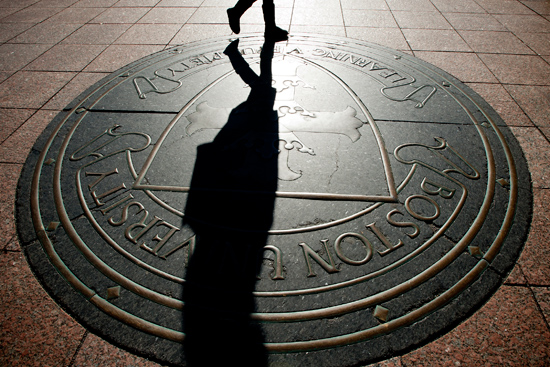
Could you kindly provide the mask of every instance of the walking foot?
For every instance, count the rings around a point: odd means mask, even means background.
[[[264,35],[266,39],[271,40],[275,42],[279,41],[283,41],[288,39],[288,31],[282,29],[278,27],[272,27],[274,28],[269,28],[265,30],[265,34]]]

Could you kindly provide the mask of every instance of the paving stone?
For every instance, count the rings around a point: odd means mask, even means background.
[[[370,10],[350,9],[346,9],[343,11],[344,23],[347,26],[361,26],[383,28],[387,28],[398,27],[395,19],[391,12],[387,11]]]
[[[114,8],[110,8],[106,10],[96,17],[90,22],[95,23],[134,23],[143,18],[144,15],[148,13],[151,9],[144,7],[138,7],[126,8],[128,7],[121,8],[116,7]]]
[[[550,65],[538,56],[522,55],[488,54],[477,54],[485,64],[494,74],[498,78],[501,83],[510,84],[518,84],[527,85],[531,84],[538,85],[550,85]],[[526,69],[530,72],[525,73]]]
[[[481,13],[477,14],[467,13],[444,13],[443,15],[452,26],[457,30],[467,30],[490,31],[506,31],[507,29],[497,20],[493,16],[489,14],[485,14]]]
[[[509,14],[501,15],[496,14],[495,18],[504,25],[511,31],[515,33],[527,32],[540,33],[550,33],[550,22],[546,19],[541,16],[537,15],[507,15]]]
[[[0,332],[0,343],[10,347],[0,349],[0,362],[5,366],[36,365],[36,361],[45,361],[52,365],[68,365],[80,342],[84,329],[61,309],[44,291],[28,267],[22,253],[14,252],[0,253],[0,274],[4,280],[0,285],[0,293],[2,298],[0,318],[2,325]]]
[[[82,24],[86,23],[102,13],[106,9],[98,8],[82,8],[70,7],[63,10],[50,18],[49,21],[59,23],[74,23],[82,25]]]
[[[543,155],[539,153],[550,148],[548,141],[536,128],[531,128],[511,127],[512,130],[522,147],[527,159],[531,176],[533,187],[538,188],[549,188],[550,184],[550,165]]]
[[[2,44],[0,47],[0,70],[7,71],[16,71],[22,68],[35,59],[40,55],[49,49],[52,45],[47,45],[37,44],[33,45],[13,44]]]
[[[155,52],[162,50],[163,47],[159,47],[158,45],[111,45],[104,50],[104,52],[91,62],[84,70],[86,72],[112,72],[135,60]]]
[[[68,106],[75,96],[83,92],[89,87],[108,75],[108,73],[101,73],[97,72],[91,73],[85,73],[80,73],[55,95],[51,99],[43,108],[44,109],[56,110],[59,111]]]
[[[40,134],[40,133],[59,111],[55,111],[41,110],[37,112],[12,134],[0,145],[0,161],[8,163],[24,163],[29,151]]]
[[[460,36],[457,32],[453,30],[409,29],[403,29],[402,31],[413,50],[426,51],[462,51],[469,52],[471,49]]]
[[[514,15],[523,14],[534,14],[534,12],[527,6],[517,1],[512,1],[506,0],[502,1],[488,0],[479,0],[478,2],[480,6],[484,8],[488,13],[495,14],[516,14]]]
[[[391,10],[399,10],[420,11],[424,11],[437,12],[438,10],[431,1],[427,0],[413,0],[409,1],[395,0],[386,0],[387,3]]]
[[[486,53],[519,54],[533,54],[535,53],[518,38],[513,33],[509,32],[477,31],[460,31],[459,33],[465,40],[472,49],[476,52]]]
[[[0,224],[1,231],[0,238],[0,246],[6,247],[16,238],[13,201],[15,197],[15,192],[18,177],[21,171],[21,166],[13,164],[4,164],[0,164],[0,173],[2,180],[4,191],[3,189],[0,195],[0,213],[4,219]]]
[[[48,21],[49,22],[44,22],[34,26],[30,29],[11,40],[11,42],[18,43],[23,43],[34,44],[38,43],[51,44],[56,44],[80,27],[80,24],[68,23],[59,23]]]
[[[64,40],[62,42],[68,44],[91,45],[100,44],[105,45],[109,45],[119,38],[121,35],[127,31],[130,25],[126,24],[86,24],[79,29]]]
[[[151,10],[143,17],[138,21],[141,23],[157,23],[162,24],[171,23],[182,24],[186,22],[197,9],[198,8],[179,8],[159,7]]]
[[[550,287],[536,287],[532,289],[535,295],[535,298],[543,313],[547,323],[550,323]]]
[[[498,81],[491,72],[475,54],[471,53],[445,52],[436,52],[416,51],[415,56],[421,59],[437,66],[448,72],[463,82],[478,82],[494,83]]]
[[[433,4],[437,7],[439,11],[443,12],[476,13],[484,13],[485,11],[476,1],[472,0],[465,0],[458,3],[452,1],[444,0],[432,0]]]
[[[27,7],[29,8],[22,9],[7,16],[0,21],[7,23],[25,23],[36,24],[41,22],[51,17],[62,10],[62,8],[49,8]]]
[[[33,26],[26,23],[0,23],[0,42],[4,42],[8,41]]]
[[[83,343],[74,359],[74,364],[80,366],[106,366],[108,365],[120,367],[157,367],[161,365],[135,355],[130,354],[119,348],[90,333],[86,335]]]
[[[348,37],[360,40],[374,43],[399,50],[401,51],[410,50],[410,46],[400,30],[396,28],[381,28],[359,27],[346,27],[346,32]]]
[[[118,44],[136,44],[143,45],[147,44],[160,45],[165,45],[169,43],[180,29],[182,27],[177,24],[135,24],[123,35],[115,42]]]
[[[392,13],[396,20],[400,28],[408,28],[431,29],[453,29],[449,23],[442,15],[432,12],[425,12],[403,11],[393,11]]]
[[[89,45],[83,50],[81,45],[60,44],[53,47],[25,67],[24,70],[41,71],[64,71],[68,72],[73,71],[77,72],[82,70],[104,50],[108,46],[104,45]]]
[[[0,85],[0,107],[15,108],[40,108],[67,83],[74,77],[74,73],[64,72],[47,72],[19,71],[1,84]]]
[[[516,101],[501,84],[469,83],[468,85],[485,99],[505,121],[510,126],[534,126],[533,123]]]
[[[0,142],[3,142],[21,126],[30,116],[36,112],[35,110],[27,109],[0,109]]]
[[[546,127],[550,125],[550,87],[546,86],[528,86],[510,85],[505,87],[506,89],[528,115],[535,124],[539,127]]]
[[[529,289],[521,287],[512,287],[504,286],[497,293],[480,311],[476,317],[467,321],[448,334],[425,347],[411,353],[403,357],[404,364],[408,366],[438,365],[445,366],[468,365],[544,365],[549,355],[548,341],[550,334],[530,293]],[[517,353],[518,349],[522,349],[523,353]],[[485,331],[480,334],[479,330]]]

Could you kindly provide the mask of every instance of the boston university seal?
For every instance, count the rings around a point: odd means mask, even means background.
[[[31,267],[53,298],[91,331],[133,352],[170,364],[193,365],[199,350],[205,358],[244,359],[271,366],[358,366],[403,353],[442,335],[477,310],[503,282],[520,253],[528,231],[532,200],[529,174],[519,145],[498,115],[477,95],[449,74],[411,56],[379,46],[343,38],[292,36],[287,43],[265,44],[262,36],[244,36],[228,50],[231,39],[219,38],[162,51],[128,65],[87,90],[55,118],[31,150],[20,181],[17,204],[19,234]]]

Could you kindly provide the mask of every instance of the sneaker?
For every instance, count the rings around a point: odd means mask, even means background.
[[[276,42],[279,41],[283,41],[288,39],[288,31],[282,29],[278,27],[273,27],[275,28],[266,29],[264,34],[265,38]]]

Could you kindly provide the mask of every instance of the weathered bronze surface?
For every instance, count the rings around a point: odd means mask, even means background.
[[[292,36],[286,43],[264,44],[263,37],[249,34],[227,48],[232,39],[219,38],[170,49],[139,60],[105,78],[72,102],[46,129],[30,154],[20,181],[17,204],[18,231],[31,266],[52,297],[92,331],[129,350],[169,364],[198,365],[239,358],[244,365],[295,366],[348,366],[365,364],[408,351],[441,335],[477,310],[505,279],[520,253],[528,231],[532,199],[529,173],[519,145],[498,115],[468,87],[441,70],[408,55],[379,46],[347,39],[306,35]]]

